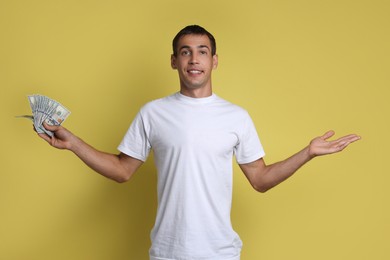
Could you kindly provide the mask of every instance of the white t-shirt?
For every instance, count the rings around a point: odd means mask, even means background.
[[[239,164],[252,162],[264,156],[264,152],[252,120],[245,110],[222,99],[215,95],[204,98],[193,98],[185,96],[179,93],[147,103],[139,112],[118,148],[121,152],[140,160],[145,161],[152,148],[158,173],[158,207],[155,225],[151,233],[152,245],[149,251],[151,259],[198,260],[222,260],[239,259],[242,243],[238,235],[232,228],[230,218],[232,195],[232,159],[234,154]]]

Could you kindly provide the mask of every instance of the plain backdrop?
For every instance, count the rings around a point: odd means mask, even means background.
[[[156,174],[152,156],[129,183],[117,184],[93,172],[68,151],[54,150],[34,134],[30,121],[13,117],[22,114],[31,114],[27,94],[42,94],[59,101],[73,112],[63,125],[98,149],[114,153],[133,118],[144,103],[176,92],[179,85],[177,72],[170,69],[171,40],[180,29],[189,24],[199,24],[213,33],[217,40],[219,66],[213,75],[213,90],[220,96],[247,109],[253,118],[266,152],[265,161],[269,163],[284,159],[307,145],[311,139],[332,128],[338,136],[353,133],[361,135],[363,139],[340,154],[318,158],[306,165],[293,177],[265,194],[255,193],[235,163],[232,223],[244,242],[242,260],[322,259],[343,260],[390,259],[389,162],[389,87],[390,5],[388,1],[372,0],[223,1],[219,0],[180,1],[86,0],[13,0],[0,0],[0,76],[1,98],[0,104],[1,134],[0,139],[0,259],[15,260],[97,260],[148,259],[149,233],[154,223],[156,208]]]

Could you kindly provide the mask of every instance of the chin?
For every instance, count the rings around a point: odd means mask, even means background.
[[[188,82],[182,82],[182,84],[181,84],[184,88],[189,89],[199,89],[204,87],[205,85],[204,83],[200,83]]]

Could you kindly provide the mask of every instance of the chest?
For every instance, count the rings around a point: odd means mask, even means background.
[[[212,155],[230,155],[239,141],[239,122],[232,116],[222,111],[209,111],[206,109],[195,109],[192,110],[158,111],[148,123],[149,127],[148,134],[151,145],[155,152],[161,152],[174,151],[183,152],[183,151],[204,153]]]

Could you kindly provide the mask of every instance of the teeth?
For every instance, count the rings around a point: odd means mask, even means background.
[[[195,74],[199,74],[202,72],[198,70],[190,70],[189,73]]]

